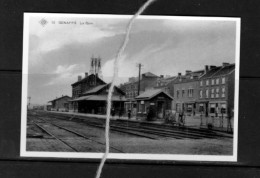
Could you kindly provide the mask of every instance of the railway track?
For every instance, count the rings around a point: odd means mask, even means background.
[[[34,116],[33,121],[30,121],[36,126],[51,137],[55,139],[71,149],[75,152],[80,152],[93,151],[93,146],[95,149],[95,151],[102,152],[104,152],[105,148],[105,143],[96,140],[86,136],[83,134],[70,128],[62,126],[39,117],[40,116]],[[115,153],[124,153],[120,149],[110,146],[111,151]]]
[[[232,136],[228,135],[217,134],[217,133],[207,130],[192,129],[186,128],[182,128],[166,125],[157,125],[148,123],[136,122],[131,122],[123,120],[111,120],[110,125],[110,127],[111,131],[123,133],[151,139],[165,139],[169,138],[180,139],[193,139],[214,138],[223,137],[232,138]],[[42,117],[49,118],[47,119],[52,119],[54,118],[60,120],[71,121],[75,122],[80,122],[86,125],[99,128],[104,129],[105,125],[105,120],[102,119],[90,118],[87,119],[80,116],[69,116],[59,115],[51,113],[46,113],[39,115]]]

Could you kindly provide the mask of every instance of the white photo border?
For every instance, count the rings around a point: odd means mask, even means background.
[[[186,20],[193,20],[226,21],[232,21],[236,22],[236,35],[235,70],[235,90],[234,113],[234,124],[233,131],[234,129],[233,142],[233,155],[228,156],[216,155],[194,155],[172,154],[141,154],[119,153],[109,153],[108,159],[117,159],[140,160],[153,160],[186,161],[222,161],[235,162],[237,161],[238,133],[238,117],[239,85],[240,53],[240,28],[241,20],[240,18],[220,17],[210,17],[188,16],[162,16],[142,15],[137,18],[144,19],[163,19]],[[28,74],[29,32],[29,17],[77,17],[100,18],[120,18],[129,19],[133,16],[127,15],[108,15],[104,14],[100,15],[96,14],[71,14],[49,13],[24,13],[23,44],[23,56],[22,79],[21,118],[21,126],[20,149],[20,156],[23,157],[65,158],[82,158],[97,159],[101,159],[104,153],[84,153],[62,152],[48,152],[26,151],[26,139],[27,113],[27,101],[28,79]]]

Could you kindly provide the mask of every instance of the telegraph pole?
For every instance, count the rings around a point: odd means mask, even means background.
[[[140,63],[138,64],[137,65],[137,66],[139,70],[138,84],[138,95],[140,95],[140,87],[141,73],[141,69],[143,65]]]

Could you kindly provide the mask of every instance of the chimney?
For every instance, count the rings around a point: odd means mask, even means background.
[[[181,80],[181,73],[178,73],[178,78],[180,82]]]
[[[186,70],[186,75],[190,74],[192,71],[188,70]]]
[[[207,73],[209,69],[209,66],[207,65],[205,65],[204,73]]]
[[[79,82],[82,78],[79,74],[78,79]]]
[[[210,65],[210,69],[212,69],[216,68],[216,66]]]
[[[164,78],[164,76],[162,75],[160,75],[160,78]]]
[[[85,73],[85,78],[89,77],[88,76],[88,73],[86,71]]]
[[[229,63],[222,63],[222,65],[223,67],[229,65]]]

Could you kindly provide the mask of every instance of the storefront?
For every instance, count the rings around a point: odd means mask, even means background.
[[[209,101],[198,101],[197,104],[197,110],[200,116],[202,114],[203,115],[207,117],[208,117],[209,109]]]
[[[209,115],[211,116],[218,117],[224,115],[222,116],[226,116],[227,112],[227,105],[226,101],[212,101],[210,102],[209,103]]]

